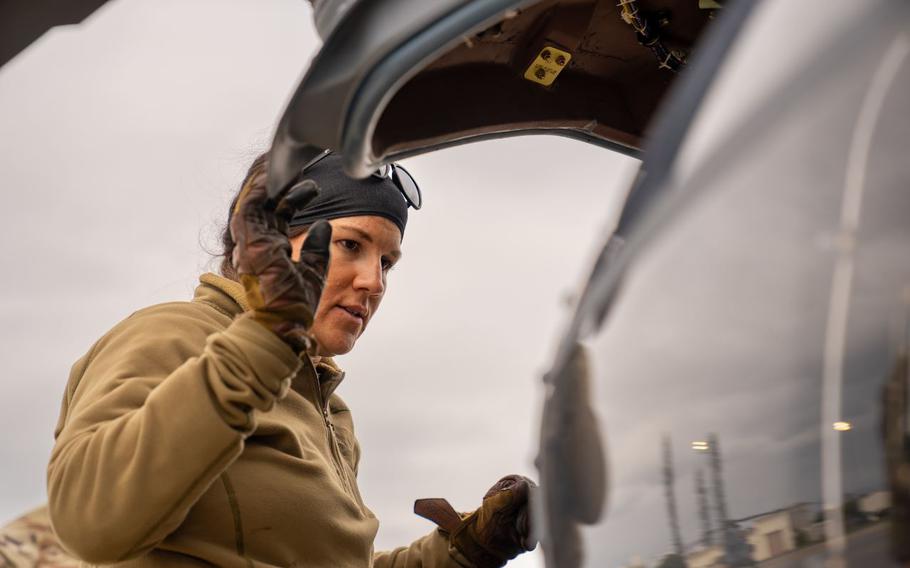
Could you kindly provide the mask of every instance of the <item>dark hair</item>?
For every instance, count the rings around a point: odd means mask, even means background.
[[[231,217],[242,189],[251,178],[267,169],[269,154],[265,152],[257,157],[250,166],[243,180],[231,201],[228,211],[227,220],[221,234],[221,253],[217,256],[221,258],[219,270],[222,276],[235,280],[237,276],[232,263],[232,257],[235,245],[230,229]],[[289,238],[293,238],[306,232],[310,225],[295,226],[289,230]]]

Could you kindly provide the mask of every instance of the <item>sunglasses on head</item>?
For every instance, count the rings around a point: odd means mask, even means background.
[[[418,185],[412,176],[401,166],[394,163],[384,165],[370,175],[382,179],[387,178],[391,180],[405,199],[409,206],[416,210],[420,209],[422,205],[422,195]],[[333,153],[332,150],[325,150],[305,165],[301,170],[301,176],[311,169],[318,163],[328,156]]]

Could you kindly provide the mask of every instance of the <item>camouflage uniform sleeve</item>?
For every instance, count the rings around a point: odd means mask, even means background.
[[[77,568],[81,563],[67,554],[60,545],[51,526],[47,508],[42,506],[0,528],[0,567],[7,568],[33,566],[52,566],[56,568]]]

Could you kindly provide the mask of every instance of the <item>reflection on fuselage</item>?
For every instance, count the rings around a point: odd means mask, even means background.
[[[603,424],[610,467],[609,509],[602,522],[582,529],[585,546],[584,565],[598,568],[628,566],[703,568],[723,566],[895,566],[895,557],[910,560],[910,449],[906,362],[910,316],[910,203],[907,117],[910,113],[910,65],[904,64],[883,104],[864,167],[859,222],[844,233],[845,157],[850,154],[855,121],[880,58],[871,49],[850,70],[830,79],[812,104],[789,110],[784,103],[770,135],[750,137],[739,158],[727,161],[714,178],[697,188],[685,187],[676,194],[698,194],[632,263],[601,332],[586,341],[592,356],[595,409]],[[831,343],[833,314],[838,293],[845,299],[843,344]],[[851,278],[836,275],[848,264]],[[825,363],[835,353],[835,372]]]

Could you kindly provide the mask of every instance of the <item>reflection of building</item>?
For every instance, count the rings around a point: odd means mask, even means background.
[[[717,434],[709,434],[705,439],[691,442],[692,449],[708,458],[709,485],[701,467],[694,469],[694,480],[696,505],[701,531],[699,540],[681,547],[673,485],[674,479],[669,439],[664,438],[664,487],[674,552],[665,554],[657,563],[656,568],[748,568],[770,560],[774,566],[789,565],[790,558],[806,558],[802,551],[789,558],[781,558],[798,549],[825,541],[824,518],[819,503],[805,502],[739,519],[729,519],[724,485],[722,456]],[[884,490],[847,498],[842,513],[853,521],[852,528],[858,529],[870,523],[887,518],[891,507],[891,495]],[[711,513],[716,517],[712,524]]]
[[[624,566],[623,568],[646,568],[646,566],[642,560],[639,556],[634,556],[630,559],[630,563]]]
[[[877,491],[865,495],[859,498],[857,503],[859,511],[864,514],[873,519],[878,519],[885,515],[891,507],[891,495],[889,491]]]
[[[820,537],[819,528],[813,522],[816,511],[814,506],[808,503],[800,503],[787,508],[768,512],[737,521],[748,529],[747,540],[752,546],[752,559],[759,562],[793,550]]]
[[[723,566],[723,561],[724,551],[722,547],[714,545],[714,546],[703,547],[697,548],[686,554],[686,560],[688,568],[715,568]]]
[[[762,561],[795,549],[796,545],[795,531],[789,514],[785,511],[766,514],[754,519],[751,530],[747,538],[753,548],[753,558],[757,561]]]
[[[821,524],[814,522],[818,506],[808,503],[800,503],[787,508],[772,511],[733,521],[729,530],[735,531],[750,547],[748,553],[752,562],[760,562],[791,551],[810,542],[821,540]],[[726,567],[724,546],[714,545],[706,547],[703,546],[691,549],[686,555],[688,568],[717,568]],[[715,535],[715,542],[720,539]]]

